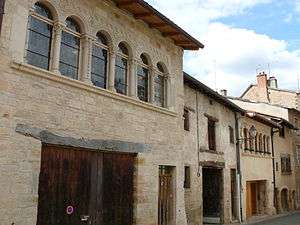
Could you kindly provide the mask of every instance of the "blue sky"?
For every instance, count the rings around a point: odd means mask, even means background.
[[[240,95],[249,84],[255,83],[257,71],[264,71],[268,72],[268,64],[270,67],[271,75],[277,77],[279,81],[279,86],[283,88],[296,90],[298,86],[297,83],[297,76],[300,75],[300,0],[184,0],[146,0],[152,5],[204,44],[205,48],[197,52],[186,52],[184,59],[184,70],[194,76],[201,81],[216,90],[224,89],[228,89],[230,95],[236,96]]]

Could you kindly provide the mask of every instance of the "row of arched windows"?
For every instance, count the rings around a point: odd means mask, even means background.
[[[254,137],[256,138],[250,138],[249,130],[246,128],[244,128],[243,131],[244,149],[246,151],[254,151],[258,153],[269,154],[271,154],[270,143],[270,137],[259,133]]]
[[[136,97],[145,102],[150,102],[161,107],[166,107],[166,85],[167,71],[163,63],[158,63],[153,70],[150,64],[150,59],[146,53],[141,54],[136,65],[131,65],[128,45],[122,42],[118,45],[118,49],[114,56],[113,72],[110,71],[110,62],[109,39],[103,32],[97,32],[96,39],[92,44],[90,64],[90,79],[93,85],[105,89],[109,89],[109,76],[114,76],[113,83],[113,90],[120,94],[129,95],[130,75],[130,69],[134,69],[136,78],[136,87],[134,87]],[[55,41],[54,20],[50,10],[44,5],[38,2],[34,6],[34,11],[29,18],[25,58],[26,63],[47,70],[54,71],[51,67],[51,62],[55,49],[54,43]],[[65,26],[61,32],[59,47],[59,54],[58,72],[62,75],[74,79],[78,79],[81,71],[82,56],[82,32],[79,25],[72,17],[68,17],[65,22]]]

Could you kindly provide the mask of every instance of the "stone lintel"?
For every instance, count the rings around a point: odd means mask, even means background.
[[[221,162],[209,161],[201,161],[203,162],[199,162],[199,165],[205,168],[209,168],[224,169],[225,167],[225,162]]]
[[[49,144],[61,146],[67,146],[77,148],[81,148],[89,150],[100,151],[118,152],[125,153],[144,153],[150,151],[150,146],[146,144],[130,142],[121,141],[117,140],[110,140],[92,139],[80,138],[80,139],[72,137],[62,136],[55,134],[49,131],[23,124],[17,124],[16,128],[16,132],[24,135],[30,137],[34,138],[40,141],[45,144]]]

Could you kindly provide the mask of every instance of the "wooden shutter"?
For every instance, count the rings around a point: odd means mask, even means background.
[[[215,121],[210,120],[209,118],[208,121],[208,136],[209,150],[216,150],[216,142],[215,137],[216,139],[215,132]]]

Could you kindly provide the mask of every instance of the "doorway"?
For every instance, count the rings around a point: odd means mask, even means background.
[[[283,190],[282,188],[281,195],[281,203],[282,211],[287,211],[289,210],[288,197],[288,189],[284,188]]]
[[[212,168],[203,168],[203,214],[204,222],[207,223],[221,223],[222,209],[222,205],[223,193],[222,195],[223,186],[222,169]]]
[[[175,179],[174,175],[175,171],[175,167],[167,166],[159,166],[159,186],[158,207],[158,224],[161,225],[174,225],[175,223],[175,198],[174,193]]]
[[[43,145],[42,149],[41,164],[41,168],[39,180],[39,196],[37,225],[105,225],[114,225],[118,224],[127,225],[132,225],[133,217],[133,178],[134,154],[126,154],[104,153],[64,147],[50,146]]]
[[[247,182],[246,185],[247,192],[246,199],[247,207],[246,212],[247,218],[252,217],[252,216],[257,214],[257,183],[255,182]]]

